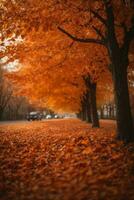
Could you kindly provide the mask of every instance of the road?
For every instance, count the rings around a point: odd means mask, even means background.
[[[13,121],[0,121],[0,125],[4,125],[13,124],[17,124],[15,123],[20,124],[30,123],[26,120],[15,120]]]
[[[19,120],[14,120],[12,121],[0,121],[0,125],[9,125],[14,124],[12,125],[19,124],[23,125],[24,123],[24,125],[27,124],[35,122],[41,122],[36,120],[36,121]],[[43,119],[40,121],[57,121],[62,120],[64,119]],[[66,119],[71,119],[69,118],[63,118]]]
[[[115,140],[115,122],[111,120],[100,120],[101,128],[92,128],[91,124],[86,123],[76,119],[53,119],[49,120],[37,121],[32,122],[22,121],[13,121],[1,122],[5,125],[0,125],[0,172],[1,200],[7,200],[13,199],[16,200],[42,200],[46,199],[57,200],[83,200],[89,199],[96,200],[113,200],[122,199],[134,200],[134,192],[133,188],[134,182],[133,170],[134,166],[134,154],[133,152],[134,146],[130,145],[125,145],[120,142]]]

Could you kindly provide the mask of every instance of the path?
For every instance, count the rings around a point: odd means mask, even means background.
[[[10,124],[7,126],[0,125],[0,175],[1,199],[4,200],[118,200],[134,200],[134,152],[133,154],[134,145],[130,145],[126,147],[120,142],[115,141],[115,123],[112,121],[101,121],[101,129],[91,129],[91,126],[85,123],[75,119],[68,119],[64,120],[34,122],[23,124]]]

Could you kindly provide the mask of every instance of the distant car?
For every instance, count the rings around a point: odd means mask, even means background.
[[[35,112],[31,112],[27,115],[27,119],[28,121],[33,120],[41,120],[42,118],[42,114],[39,112],[33,111]]]
[[[60,117],[58,115],[54,115],[54,118],[57,119]]]
[[[51,119],[52,117],[49,113],[46,117],[46,119]]]

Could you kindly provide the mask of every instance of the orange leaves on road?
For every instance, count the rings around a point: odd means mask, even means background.
[[[134,183],[134,175],[133,171],[134,161],[134,146],[131,144],[125,147],[123,143],[115,141],[114,137],[115,127],[114,122],[102,121],[100,129],[91,129],[91,126],[78,120],[61,119],[63,120],[55,120],[38,122],[24,123],[13,125],[1,125],[0,128],[0,175],[1,199],[4,200],[10,199],[19,200],[17,199],[26,200],[73,200],[71,199],[80,200],[86,199],[99,200],[109,200],[121,199],[134,200],[134,195],[133,187]]]
[[[84,149],[82,153],[86,155],[87,155],[93,152],[91,148],[89,147],[88,147]]]

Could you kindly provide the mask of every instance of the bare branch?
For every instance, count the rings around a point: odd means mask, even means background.
[[[97,13],[91,9],[90,10],[90,11],[98,20],[99,18],[99,22],[100,20],[106,27],[107,25],[107,21]]]
[[[101,37],[102,41],[106,42],[105,41],[106,39],[105,38],[99,29],[94,26],[91,27],[95,30],[95,31],[97,34],[98,35]]]
[[[105,46],[106,45],[104,41],[102,40],[91,38],[79,38],[67,32],[67,31],[60,27],[58,27],[59,30],[73,40],[78,42],[85,43],[94,43],[99,44]]]

